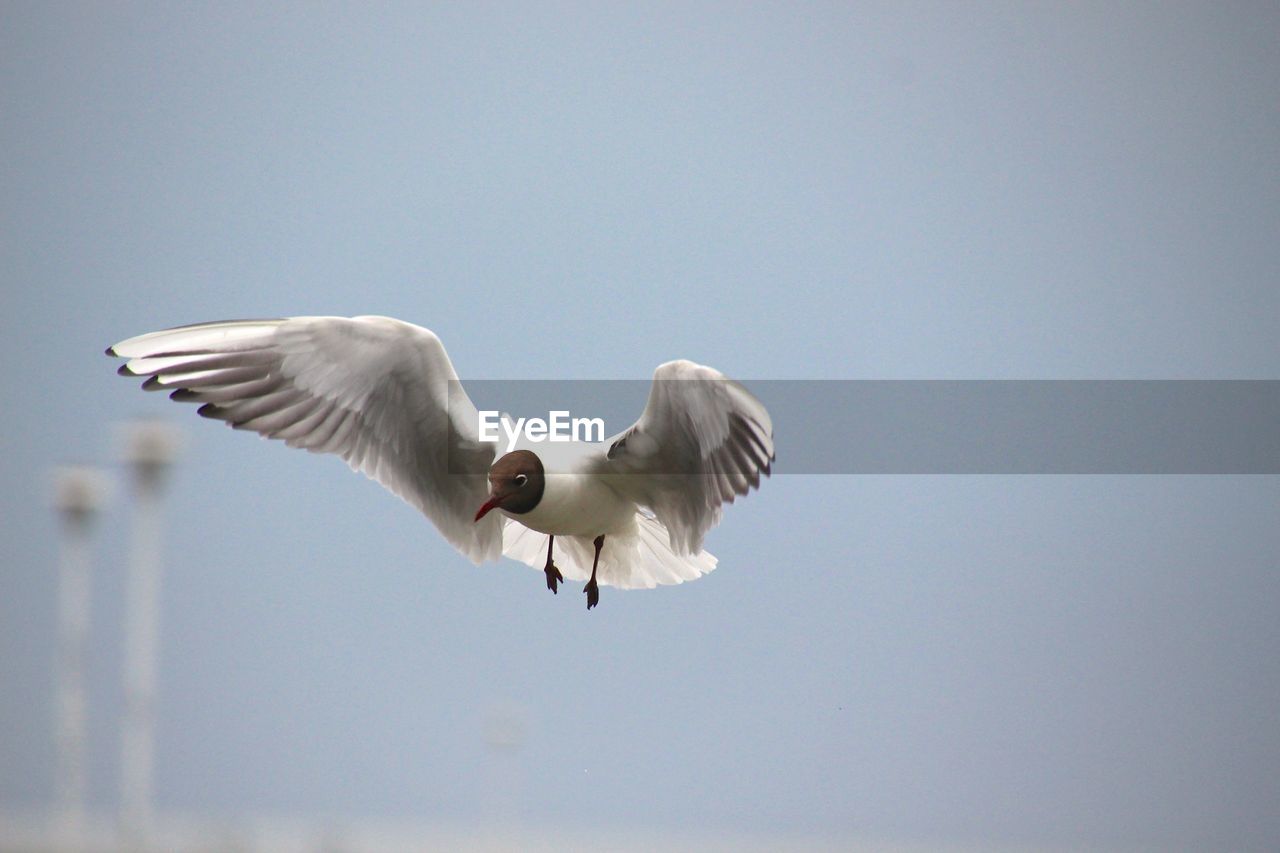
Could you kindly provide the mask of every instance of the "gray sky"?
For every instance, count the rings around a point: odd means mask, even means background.
[[[0,346],[6,452],[0,458],[0,808],[37,806],[50,799],[55,527],[47,503],[47,470],[57,462],[113,460],[113,423],[135,415],[172,415],[189,440],[170,492],[157,760],[159,807],[190,812],[346,813],[478,823],[497,809],[483,733],[492,709],[523,708],[529,736],[517,759],[522,819],[576,829],[801,831],[910,841],[1261,850],[1279,845],[1280,547],[1277,477],[778,477],[730,510],[707,544],[721,568],[692,585],[604,596],[589,614],[576,587],[553,599],[537,573],[509,561],[473,569],[416,513],[342,465],[223,429],[115,377],[101,349],[130,334],[201,320],[297,314],[392,314],[436,330],[464,378],[643,378],[666,359],[687,356],[744,378],[1280,378],[1279,10],[1272,4],[510,4],[390,5],[67,4],[6,2],[0,9]],[[91,799],[103,809],[115,803],[125,506],[114,507],[99,528],[91,707]]]

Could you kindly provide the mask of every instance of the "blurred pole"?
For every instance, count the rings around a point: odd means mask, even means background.
[[[129,425],[125,437],[125,459],[131,470],[135,499],[126,594],[124,685],[125,701],[122,738],[120,816],[122,840],[128,849],[143,850],[152,842],[152,806],[156,672],[159,622],[158,604],[162,572],[161,541],[161,497],[167,473],[178,446],[178,432],[165,422],[143,421]]]
[[[58,597],[57,647],[55,668],[56,688],[54,731],[56,754],[56,806],[57,836],[70,848],[78,847],[84,833],[86,776],[86,721],[85,676],[90,618],[90,527],[106,495],[105,479],[97,469],[80,466],[55,469],[53,503],[61,521]]]
[[[485,775],[485,822],[492,835],[490,841],[495,849],[509,847],[518,836],[519,830],[524,821],[524,797],[525,791],[520,754],[527,740],[529,713],[516,703],[492,706],[484,715],[483,737],[487,748],[487,771]]]

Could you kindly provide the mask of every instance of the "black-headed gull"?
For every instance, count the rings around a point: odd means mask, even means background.
[[[771,420],[764,406],[744,388],[713,369],[680,359],[658,366],[644,412],[633,426],[603,443],[570,443],[564,453],[534,452],[528,443],[497,458],[497,445],[480,440],[479,413],[464,392],[440,339],[427,329],[391,318],[367,316],[354,318],[318,317],[206,323],[144,334],[111,346],[106,353],[126,359],[119,373],[147,377],[143,388],[171,390],[172,399],[202,403],[198,413],[315,452],[336,454],[424,513],[452,545],[476,563],[505,555],[543,570],[550,590],[566,577],[584,581],[588,609],[598,604],[598,582],[622,588],[646,588],[693,579],[715,568],[716,559],[701,548],[704,536],[720,519],[723,505],[757,486],[775,459]]]

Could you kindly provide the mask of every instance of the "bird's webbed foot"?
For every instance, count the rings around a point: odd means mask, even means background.
[[[555,594],[558,594],[558,583],[563,582],[564,578],[559,569],[549,560],[544,568],[544,572],[546,577],[547,588]]]

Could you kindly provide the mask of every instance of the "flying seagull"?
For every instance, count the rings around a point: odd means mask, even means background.
[[[720,521],[723,505],[759,486],[761,475],[768,475],[775,455],[770,415],[749,391],[714,369],[681,359],[658,366],[644,411],[632,427],[601,443],[573,443],[566,454],[535,453],[529,442],[499,457],[496,443],[481,440],[478,411],[467,396],[439,338],[430,330],[389,317],[354,317],[309,317],[204,323],[140,335],[109,347],[106,354],[125,359],[120,375],[146,377],[143,389],[171,391],[171,399],[200,403],[199,414],[314,452],[335,454],[421,511],[456,549],[478,564],[505,555],[542,570],[553,594],[565,577],[584,581],[588,610],[598,604],[600,583],[621,588],[647,588],[695,579],[716,567],[716,558],[702,549],[704,535]]]

